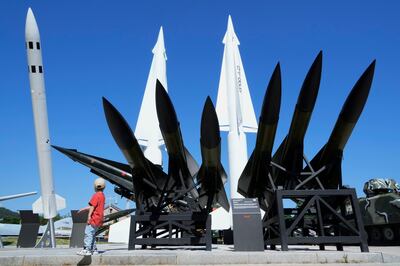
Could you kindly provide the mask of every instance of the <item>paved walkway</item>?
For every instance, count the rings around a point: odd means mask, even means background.
[[[258,265],[262,264],[277,265],[283,266],[288,265],[292,266],[298,264],[303,266],[316,264],[333,265],[365,265],[367,262],[369,266],[376,265],[400,265],[400,247],[370,247],[370,253],[361,253],[358,247],[345,247],[343,252],[338,252],[332,247],[328,246],[326,251],[319,251],[318,247],[308,246],[307,247],[301,246],[291,247],[291,250],[286,252],[267,250],[263,252],[234,252],[232,246],[214,245],[211,252],[200,249],[180,248],[162,248],[142,250],[127,251],[127,245],[119,244],[106,244],[98,246],[102,253],[98,255],[83,257],[75,254],[80,249],[70,249],[62,246],[55,249],[18,249],[14,247],[7,247],[0,250],[0,265],[120,265],[231,265]]]

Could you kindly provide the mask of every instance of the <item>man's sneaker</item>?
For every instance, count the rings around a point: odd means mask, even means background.
[[[81,251],[77,252],[77,255],[86,256],[91,256],[92,254],[92,252],[86,249],[82,249]]]
[[[97,248],[93,250],[92,253],[93,255],[97,255],[101,253],[97,250]]]

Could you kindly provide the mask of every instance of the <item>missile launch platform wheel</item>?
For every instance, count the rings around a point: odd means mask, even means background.
[[[370,242],[373,243],[377,243],[381,241],[382,239],[382,233],[380,229],[381,228],[375,227],[374,227],[370,229],[368,233],[368,237],[370,238]]]
[[[389,226],[383,228],[383,236],[385,240],[385,241],[392,242],[394,240],[395,236],[394,229]]]

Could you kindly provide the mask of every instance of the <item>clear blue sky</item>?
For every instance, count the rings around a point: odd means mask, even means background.
[[[310,159],[327,140],[346,97],[359,76],[373,59],[377,59],[375,77],[368,102],[344,152],[343,171],[344,183],[357,188],[358,194],[362,196],[362,185],[367,179],[375,177],[393,177],[398,180],[399,151],[400,77],[400,5],[398,1],[282,1],[276,3],[269,1],[118,1],[43,1],[0,1],[1,64],[0,133],[0,195],[40,190],[34,136],[34,132],[24,39],[25,16],[29,5],[33,9],[41,33],[51,139],[53,144],[69,147],[115,160],[124,161],[107,128],[100,98],[105,96],[115,104],[131,124],[134,129],[152,57],[152,50],[160,26],[164,26],[165,42],[168,57],[167,70],[169,91],[179,117],[185,144],[199,161],[199,132],[201,110],[206,96],[210,95],[215,103],[223,51],[222,39],[225,33],[228,14],[232,15],[234,26],[241,43],[240,49],[257,117],[260,110],[266,86],[275,64],[280,60],[282,68],[283,90],[281,111],[275,149],[287,133],[301,84],[309,67],[319,50],[324,50],[323,72],[319,95],[305,141],[305,152]],[[53,167],[56,192],[67,199],[68,210],[83,207],[91,196],[94,177],[88,169],[53,151]],[[35,196],[28,198],[4,202],[3,206],[16,210],[30,208]],[[223,133],[223,164],[228,168],[226,154],[226,133]],[[248,134],[249,152],[254,146],[255,134]],[[107,195],[114,195],[111,184],[106,190]],[[124,200],[119,200],[119,205],[124,206]]]

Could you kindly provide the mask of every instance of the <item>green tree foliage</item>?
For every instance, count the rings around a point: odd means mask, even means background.
[[[20,223],[20,217],[18,212],[14,212],[6,208],[2,207],[0,207],[0,217],[1,223],[18,224]]]

